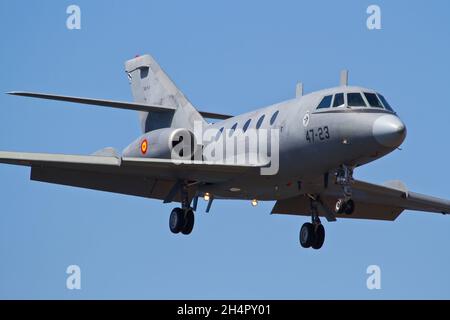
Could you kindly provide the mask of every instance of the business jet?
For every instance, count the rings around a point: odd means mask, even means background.
[[[199,197],[208,201],[206,211],[210,212],[213,200],[249,200],[253,206],[260,201],[276,201],[271,213],[308,216],[312,221],[303,224],[299,233],[299,244],[305,248],[319,249],[324,245],[325,231],[321,218],[331,222],[341,218],[384,220],[393,221],[405,210],[421,211],[448,214],[450,210],[450,201],[409,191],[403,182],[394,180],[381,185],[357,180],[353,174],[355,169],[382,157],[397,149],[405,139],[407,130],[405,125],[383,95],[375,90],[348,84],[348,72],[342,71],[339,86],[303,95],[303,86],[298,83],[295,98],[243,114],[234,116],[197,110],[150,55],[142,55],[127,61],[125,67],[135,102],[125,102],[21,91],[8,92],[12,95],[139,111],[142,134],[120,153],[112,148],[104,148],[90,155],[76,155],[0,151],[0,163],[31,167],[31,180],[157,199],[166,203],[177,202],[181,205],[172,210],[169,219],[169,226],[172,233],[190,234],[194,226],[194,217]]]

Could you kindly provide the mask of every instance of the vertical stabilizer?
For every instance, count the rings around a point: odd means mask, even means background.
[[[140,112],[141,129],[145,132],[166,127],[180,127],[192,129],[195,121],[206,122],[203,118],[197,111],[184,95],[175,85],[154,59],[149,55],[143,55],[127,61],[125,64],[125,68],[130,81],[132,92],[135,102],[175,107],[177,108],[173,113],[147,112]]]

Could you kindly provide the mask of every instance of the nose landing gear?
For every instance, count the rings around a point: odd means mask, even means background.
[[[344,213],[348,215],[352,214],[355,208],[354,201],[351,199],[352,195],[352,189],[351,184],[353,180],[353,168],[349,167],[343,164],[335,173],[336,177],[336,183],[342,187],[343,191],[343,198],[338,199],[335,205],[335,212],[339,214]]]
[[[335,206],[335,212],[339,214],[346,213],[344,214],[351,215],[353,212],[355,207],[354,202],[352,199],[344,200],[346,199],[338,199]]]

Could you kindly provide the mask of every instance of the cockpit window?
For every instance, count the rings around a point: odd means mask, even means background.
[[[334,107],[339,107],[343,105],[344,105],[344,97],[343,93],[340,93],[336,94],[334,99],[333,106]]]
[[[349,107],[365,107],[366,105],[360,93],[348,93],[347,96],[347,103]]]
[[[365,96],[370,106],[373,107],[379,108],[383,108],[382,104],[381,103],[377,97],[374,93],[370,93],[364,92],[364,96]]]
[[[332,99],[332,95],[327,95],[329,96],[325,96],[320,103],[317,108],[317,109],[328,108],[330,107]]]
[[[386,109],[392,112],[394,112],[394,111],[387,101],[382,95],[378,93],[379,94],[377,94],[383,104]]]

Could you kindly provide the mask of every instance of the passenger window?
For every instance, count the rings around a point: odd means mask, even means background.
[[[347,103],[349,107],[361,107],[361,106],[365,107],[366,105],[360,93],[348,93],[347,96]]]
[[[392,108],[384,97],[385,96],[383,96],[380,94],[378,94],[378,96],[382,102],[385,108],[390,111],[393,112],[394,112],[393,108]]]
[[[325,96],[320,103],[317,108],[317,109],[328,108],[330,107],[332,98],[332,95],[327,95],[329,96]]]
[[[343,105],[344,105],[344,97],[343,93],[340,93],[336,94],[334,99],[333,106],[334,107],[339,107]]]
[[[364,94],[368,102],[371,107],[383,108],[383,107],[376,95],[374,93],[370,93],[364,92]]]
[[[243,132],[246,132],[251,122],[251,119],[248,119],[244,125],[243,128]]]
[[[223,127],[219,130],[218,131],[215,138],[216,141],[219,140],[220,136],[222,133],[224,129],[224,127]]]
[[[256,125],[256,129],[259,129],[261,126],[265,117],[265,115],[262,115],[259,119]]]
[[[279,113],[279,111],[276,111],[272,116],[270,120],[270,125],[273,125]]]
[[[229,137],[230,137],[232,136],[234,132],[237,127],[238,124],[236,122],[231,128],[229,132]]]

